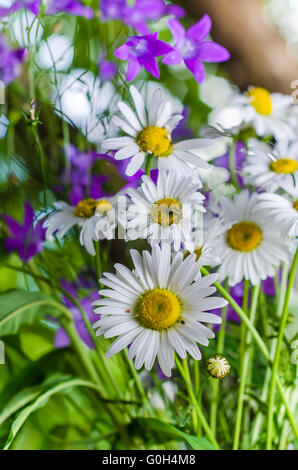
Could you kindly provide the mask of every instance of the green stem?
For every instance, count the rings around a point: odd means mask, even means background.
[[[237,176],[235,166],[235,153],[236,143],[233,141],[230,146],[229,153],[229,168],[231,177],[231,181],[237,192],[239,190],[237,179]]]
[[[152,165],[153,154],[150,154],[146,156],[146,158],[145,171],[146,175],[150,177],[151,163]]]
[[[241,371],[241,376],[238,397],[236,420],[235,426],[234,437],[233,450],[238,450],[240,437],[242,419],[244,399],[244,395],[245,391],[249,368],[251,356],[252,335],[248,329],[246,336],[244,357],[242,366]],[[252,299],[250,311],[250,320],[253,326],[255,321],[260,285],[253,287],[252,295]]]
[[[142,401],[145,405],[147,409],[147,410],[151,416],[154,414],[149,401],[146,393],[141,382],[138,374],[131,360],[128,356],[127,349],[125,348],[123,352],[124,354],[125,359],[131,373],[131,374],[134,379],[139,395]]]
[[[87,373],[91,380],[96,384],[103,395],[104,395],[104,390],[102,390],[102,385],[100,381],[95,368],[88,354],[88,352],[81,341],[74,326],[72,322],[63,320],[60,322],[70,338],[73,345],[81,361],[84,366]],[[130,440],[125,428],[119,420],[115,412],[114,413],[113,405],[106,404],[106,408],[111,418],[118,430],[128,448],[130,448]]]
[[[44,205],[46,206],[47,202],[46,197],[47,179],[46,166],[46,157],[43,148],[36,125],[32,124],[31,128],[39,153],[40,159],[40,163],[43,181],[44,189]]]
[[[274,400],[275,400],[275,389],[277,377],[280,356],[284,333],[287,321],[288,315],[288,310],[291,291],[294,284],[296,272],[298,261],[298,247],[297,247],[292,264],[289,274],[288,283],[282,310],[280,327],[273,361],[272,371],[269,391],[268,412],[267,430],[266,449],[269,450],[272,448],[273,430]]]
[[[75,328],[72,322],[63,320],[62,319],[61,323],[71,340],[88,374],[88,375],[93,382],[100,386],[101,384],[98,377],[96,370],[90,358],[86,349],[78,336]]]
[[[21,272],[34,278],[41,291],[43,291],[49,294],[49,289],[47,289],[48,284],[49,285],[61,292],[66,297],[77,307],[81,314],[85,325],[94,344],[96,352],[98,356],[99,360],[97,363],[101,376],[104,380],[108,388],[111,383],[117,395],[119,388],[114,377],[107,365],[105,357],[98,340],[88,318],[79,301],[70,294],[58,284],[41,275],[39,268],[35,262],[33,264],[33,258],[27,265],[29,270],[13,266],[7,263],[1,263],[2,266],[16,271]]]
[[[283,265],[281,281],[278,291],[277,317],[280,318],[282,311],[282,307],[284,302],[287,285],[288,271],[288,264]],[[252,427],[251,438],[251,443],[253,447],[255,445],[259,437],[259,435],[263,426],[264,419],[264,415],[260,410],[256,417]],[[263,385],[260,398],[263,402],[267,402],[268,393],[271,373],[271,370],[267,367],[266,371]],[[276,347],[276,338],[274,338],[271,345],[270,352],[270,357],[273,361]],[[276,284],[276,291],[277,289],[277,282]]]
[[[210,410],[210,425],[213,433],[216,437],[217,421],[217,416],[219,397],[219,391],[220,381],[216,379],[211,378],[212,382],[212,398]],[[218,336],[217,351],[218,354],[223,354],[224,350],[225,335],[226,331],[227,311],[227,307],[222,308],[222,321],[219,332]],[[226,285],[227,288],[227,282]]]
[[[210,441],[218,451],[220,447],[214,436],[204,415],[193,391],[189,372],[187,362],[184,368],[177,357],[175,357],[175,361],[181,375],[185,383],[189,396],[191,404],[193,405],[197,413],[197,417]]]

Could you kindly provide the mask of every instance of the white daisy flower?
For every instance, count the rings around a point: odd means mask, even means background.
[[[289,120],[292,108],[292,101],[291,96],[278,93],[271,93],[266,89],[259,87],[250,87],[246,94],[237,95],[230,101],[229,106],[239,108],[241,125],[252,125],[254,128],[258,136],[272,135],[278,139],[287,137],[288,138],[295,137]]]
[[[95,250],[93,242],[105,238],[109,239],[113,238],[114,230],[116,226],[115,217],[115,198],[109,198],[96,200],[89,198],[80,201],[76,206],[72,206],[62,201],[53,204],[57,210],[47,218],[44,225],[47,229],[46,234],[46,238],[51,241],[53,238],[53,233],[57,231],[57,238],[61,239],[69,229],[76,225],[81,226],[80,238],[80,242],[91,255],[95,256]]]
[[[227,301],[218,297],[208,297],[216,291],[212,283],[217,279],[217,275],[213,274],[194,281],[197,269],[194,255],[190,255],[184,261],[182,252],[177,253],[172,262],[170,248],[168,244],[161,248],[155,244],[151,254],[147,251],[143,252],[142,256],[135,250],[130,251],[135,268],[133,272],[123,265],[115,264],[117,274],[105,273],[100,282],[109,289],[100,290],[99,294],[104,297],[94,303],[99,306],[94,311],[100,315],[100,320],[95,323],[94,327],[98,328],[96,335],[104,334],[105,338],[119,336],[110,347],[106,355],[109,358],[129,345],[129,357],[135,360],[135,368],[140,369],[144,363],[146,370],[151,370],[156,357],[164,374],[170,376],[174,361],[175,351],[181,358],[185,358],[188,352],[194,359],[199,360],[202,356],[196,343],[208,346],[208,338],[214,338],[214,333],[200,322],[220,323],[222,318],[207,312],[212,309],[224,307]]]
[[[247,189],[236,196],[233,201],[223,197],[220,200],[220,205],[219,214],[225,230],[219,237],[216,246],[216,250],[222,261],[218,271],[220,280],[229,279],[229,283],[232,287],[244,279],[249,280],[253,285],[257,285],[261,280],[265,280],[269,276],[274,276],[276,269],[282,261],[288,261],[288,255],[287,249],[281,238],[281,226],[273,220],[266,219],[264,211],[254,211],[259,199],[257,194],[250,195]]]
[[[289,236],[289,237],[293,238],[298,236],[298,188],[296,186],[290,194],[283,194],[283,196],[271,193],[264,193],[259,195],[259,202],[254,210],[260,211],[268,217],[274,219],[274,221],[280,225],[282,229],[282,235],[285,237]]]
[[[160,89],[155,90],[151,102],[145,105],[144,100],[134,86],[130,86],[130,91],[135,107],[136,113],[125,103],[121,101],[117,104],[123,117],[115,116],[112,119],[112,123],[118,126],[126,135],[122,137],[106,139],[102,144],[102,147],[107,150],[116,150],[115,157],[116,160],[131,158],[126,170],[126,174],[130,176],[134,175],[142,166],[146,157],[152,155],[157,157],[157,165],[159,170],[169,170],[174,169],[179,172],[194,177],[192,169],[188,166],[189,162],[197,167],[207,168],[208,164],[199,156],[194,154],[193,151],[205,148],[213,145],[212,139],[190,139],[174,144],[171,139],[171,132],[183,116],[180,114],[173,114],[171,101],[163,101],[161,94]]]
[[[273,192],[281,187],[287,191],[289,191],[294,188],[298,179],[298,141],[290,142],[284,139],[277,142],[273,147],[265,143],[252,138],[249,142],[247,157],[243,168],[244,178],[246,183],[265,188],[269,192]]]
[[[162,242],[173,244],[174,250],[179,251],[181,244],[189,251],[193,251],[194,247],[192,236],[192,227],[196,228],[201,227],[202,223],[201,213],[205,211],[203,204],[204,196],[197,190],[201,187],[201,183],[195,182],[192,178],[179,175],[173,171],[167,172],[160,170],[156,185],[148,176],[142,176],[142,183],[138,189],[129,189],[127,192],[133,202],[128,209],[128,216],[127,231],[128,239],[147,238],[151,245]]]

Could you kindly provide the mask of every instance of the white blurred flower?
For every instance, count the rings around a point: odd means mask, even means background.
[[[28,10],[22,10],[13,15],[10,19],[10,26],[13,31],[13,37],[20,47],[28,47],[39,42],[43,34],[43,26],[38,22],[37,18],[33,13]]]
[[[40,45],[39,50],[36,57],[36,61],[41,68],[47,69],[51,69],[55,68],[57,72],[67,70],[71,65],[73,60],[74,52],[74,48],[71,39],[64,35],[51,35],[46,41],[42,41]]]
[[[6,135],[8,128],[9,124],[9,120],[7,118],[3,113],[0,117],[0,138],[3,139]]]

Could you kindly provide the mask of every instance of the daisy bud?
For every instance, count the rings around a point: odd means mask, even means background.
[[[230,365],[226,358],[223,356],[217,354],[217,355],[211,357],[207,360],[206,367],[208,374],[214,378],[221,379],[223,378],[229,373],[230,369]]]

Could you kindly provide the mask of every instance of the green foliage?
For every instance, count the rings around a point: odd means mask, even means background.
[[[40,292],[34,292],[15,290],[1,296],[0,328],[0,337],[17,333],[21,325],[26,324],[30,324],[48,314],[55,316],[61,314],[55,305],[55,303],[46,295]]]

